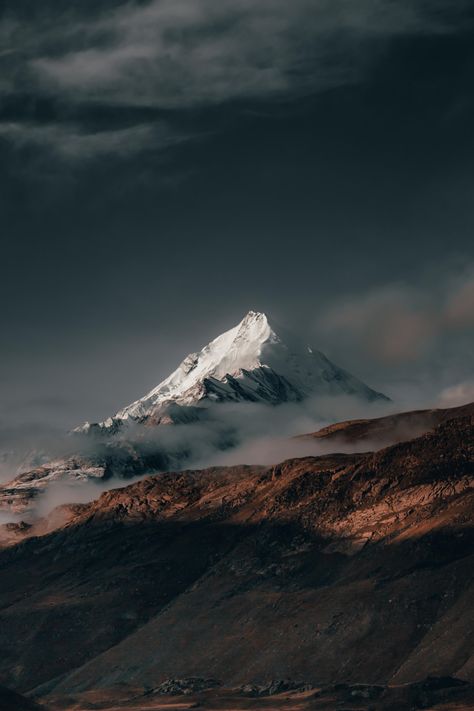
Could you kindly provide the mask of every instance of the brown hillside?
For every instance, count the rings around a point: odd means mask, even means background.
[[[98,501],[79,507],[72,521],[55,531],[29,539],[0,553],[2,580],[0,595],[1,682],[24,691],[43,685],[41,693],[69,694],[88,689],[106,689],[118,683],[153,688],[169,678],[212,677],[231,687],[287,678],[314,684],[376,684],[417,682],[432,674],[474,680],[473,643],[473,550],[474,418],[448,419],[433,432],[375,453],[313,457],[287,461],[275,467],[233,467],[159,475],[102,495]]]
[[[385,446],[417,437],[430,431],[443,422],[458,417],[474,415],[474,402],[465,405],[451,408],[439,409],[429,409],[404,412],[378,418],[351,420],[336,423],[323,428],[313,433],[302,436],[298,439],[316,439],[328,442],[333,442],[335,446],[360,445],[375,448],[384,445]]]

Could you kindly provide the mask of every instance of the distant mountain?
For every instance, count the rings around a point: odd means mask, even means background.
[[[231,414],[227,419],[219,406],[225,403],[275,406],[287,403],[299,403],[311,398],[350,395],[366,403],[390,401],[386,396],[372,389],[357,378],[334,364],[322,353],[271,322],[265,314],[250,311],[238,325],[219,336],[197,353],[189,354],[173,373],[145,396],[135,401],[101,423],[86,423],[74,430],[69,454],[48,462],[43,460],[15,477],[0,489],[0,509],[18,513],[35,507],[38,494],[58,484],[77,485],[86,482],[102,482],[117,478],[130,478],[155,471],[182,468],[185,462],[201,460],[203,447],[206,455],[241,444],[241,433]],[[207,427],[199,432],[183,428],[169,437],[170,431],[156,429],[162,425],[190,425],[199,422]]]
[[[372,389],[357,378],[331,362],[324,354],[275,324],[263,313],[249,311],[239,324],[216,338],[198,352],[189,354],[172,374],[143,397],[135,401],[101,423],[85,423],[75,432],[106,431],[114,434],[125,424],[135,422],[156,424],[188,422],[199,418],[202,409],[215,403],[230,402],[254,402],[275,405],[287,402],[300,402],[309,397],[340,395],[351,395],[368,402],[390,400],[386,396]]]

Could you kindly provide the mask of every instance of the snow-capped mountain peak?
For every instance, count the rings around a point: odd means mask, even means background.
[[[199,352],[189,354],[172,374],[146,395],[117,413],[116,417],[120,419],[143,416],[150,405],[154,406],[166,401],[180,402],[180,404],[193,404],[199,397],[203,381],[210,378],[221,381],[227,376],[238,377],[243,370],[250,371],[262,366],[261,357],[266,344],[278,343],[280,339],[270,325],[268,318],[264,313],[249,311],[239,324],[215,338]]]
[[[191,385],[205,377],[214,377],[219,380],[228,375],[235,375],[243,369],[250,370],[260,365],[260,357],[265,344],[279,341],[278,337],[271,327],[266,314],[250,311],[238,325],[222,334],[212,341],[199,352],[188,355],[173,374],[150,392],[149,396],[161,394],[165,396],[172,396],[179,395]]]
[[[202,408],[214,402],[242,401],[275,404],[291,401],[300,401],[310,396],[345,394],[356,395],[366,400],[387,399],[382,394],[378,393],[347,372],[332,363],[319,351],[278,327],[263,313],[250,310],[237,325],[217,337],[198,352],[189,354],[172,374],[147,394],[119,411],[115,416],[101,423],[100,427],[112,430],[127,421],[140,421],[152,419],[158,422],[163,421],[163,412],[172,412],[171,421],[187,421],[192,409],[198,407]],[[90,429],[90,424],[80,429]]]

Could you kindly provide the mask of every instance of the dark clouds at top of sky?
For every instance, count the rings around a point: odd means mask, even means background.
[[[384,50],[387,41],[402,36],[432,36],[450,34],[461,26],[468,3],[457,1],[451,9],[438,0],[422,1],[359,0],[356,4],[347,0],[297,0],[291,4],[280,0],[263,0],[257,4],[248,0],[149,0],[145,2],[103,2],[74,5],[48,1],[34,8],[31,2],[7,6],[1,26],[3,76],[0,87],[7,107],[0,125],[0,134],[20,147],[31,144],[57,151],[63,158],[79,160],[110,154],[122,155],[154,145],[164,147],[182,134],[176,125],[159,111],[212,107],[236,100],[294,99],[299,96],[360,82]],[[125,115],[120,126],[120,115],[129,109],[155,109],[155,116]],[[102,107],[110,108],[107,122],[94,121],[94,113]]]
[[[438,284],[462,278],[473,255],[473,188],[474,50],[473,11],[468,2],[365,0],[272,1],[144,0],[140,2],[3,0],[0,4],[0,214],[3,246],[2,303],[3,364],[0,375],[5,412],[31,412],[59,397],[61,407],[44,406],[45,417],[68,422],[101,418],[147,390],[183,357],[241,318],[248,308],[262,309],[305,330],[350,369],[380,388],[402,368],[416,379],[449,361],[445,386],[465,378],[472,345],[464,328],[450,339],[447,330],[424,318],[438,298]],[[347,341],[340,329],[321,329],[323,317],[349,299],[376,324],[372,303],[381,296],[393,320],[408,312],[415,343],[425,327],[428,350],[414,348],[412,361],[394,358],[404,343],[383,341],[394,357],[391,362],[360,349],[364,328]]]

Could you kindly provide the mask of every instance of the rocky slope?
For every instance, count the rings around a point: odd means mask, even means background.
[[[21,474],[0,487],[0,512],[26,517],[29,521],[36,518],[41,507],[42,496],[57,488],[66,501],[80,501],[83,496],[86,500],[96,498],[101,491],[112,486],[110,482],[114,480],[116,485],[120,479],[132,479],[147,472],[170,468],[173,462],[178,462],[180,457],[172,451],[166,453],[128,442],[100,444],[92,451],[82,454],[73,454],[64,458],[56,459]],[[53,503],[56,495],[52,493]]]
[[[426,435],[372,453],[331,455],[290,460],[273,467],[232,467],[156,475],[120,490],[106,492],[95,502],[77,507],[55,530],[42,531],[0,552],[2,579],[0,594],[0,681],[13,688],[61,696],[123,684],[136,688],[155,688],[168,679],[195,677],[218,679],[225,687],[261,684],[270,679],[288,679],[312,685],[414,683],[432,675],[474,680],[473,634],[474,626],[473,546],[474,474],[474,419],[470,416],[448,420]]]
[[[471,711],[474,704],[474,685],[449,677],[430,677],[417,683],[406,685],[390,685],[340,684],[310,687],[304,684],[281,680],[276,680],[260,685],[251,684],[231,689],[214,685],[200,689],[201,679],[170,679],[155,689],[122,687],[109,690],[97,689],[64,697],[51,696],[47,698],[49,711],[84,711],[91,709],[101,709],[105,711],[117,711],[122,708],[131,711],[181,711],[198,708],[219,711],[246,711],[256,709],[271,711],[373,711],[413,711],[417,709],[428,709],[440,711]]]

